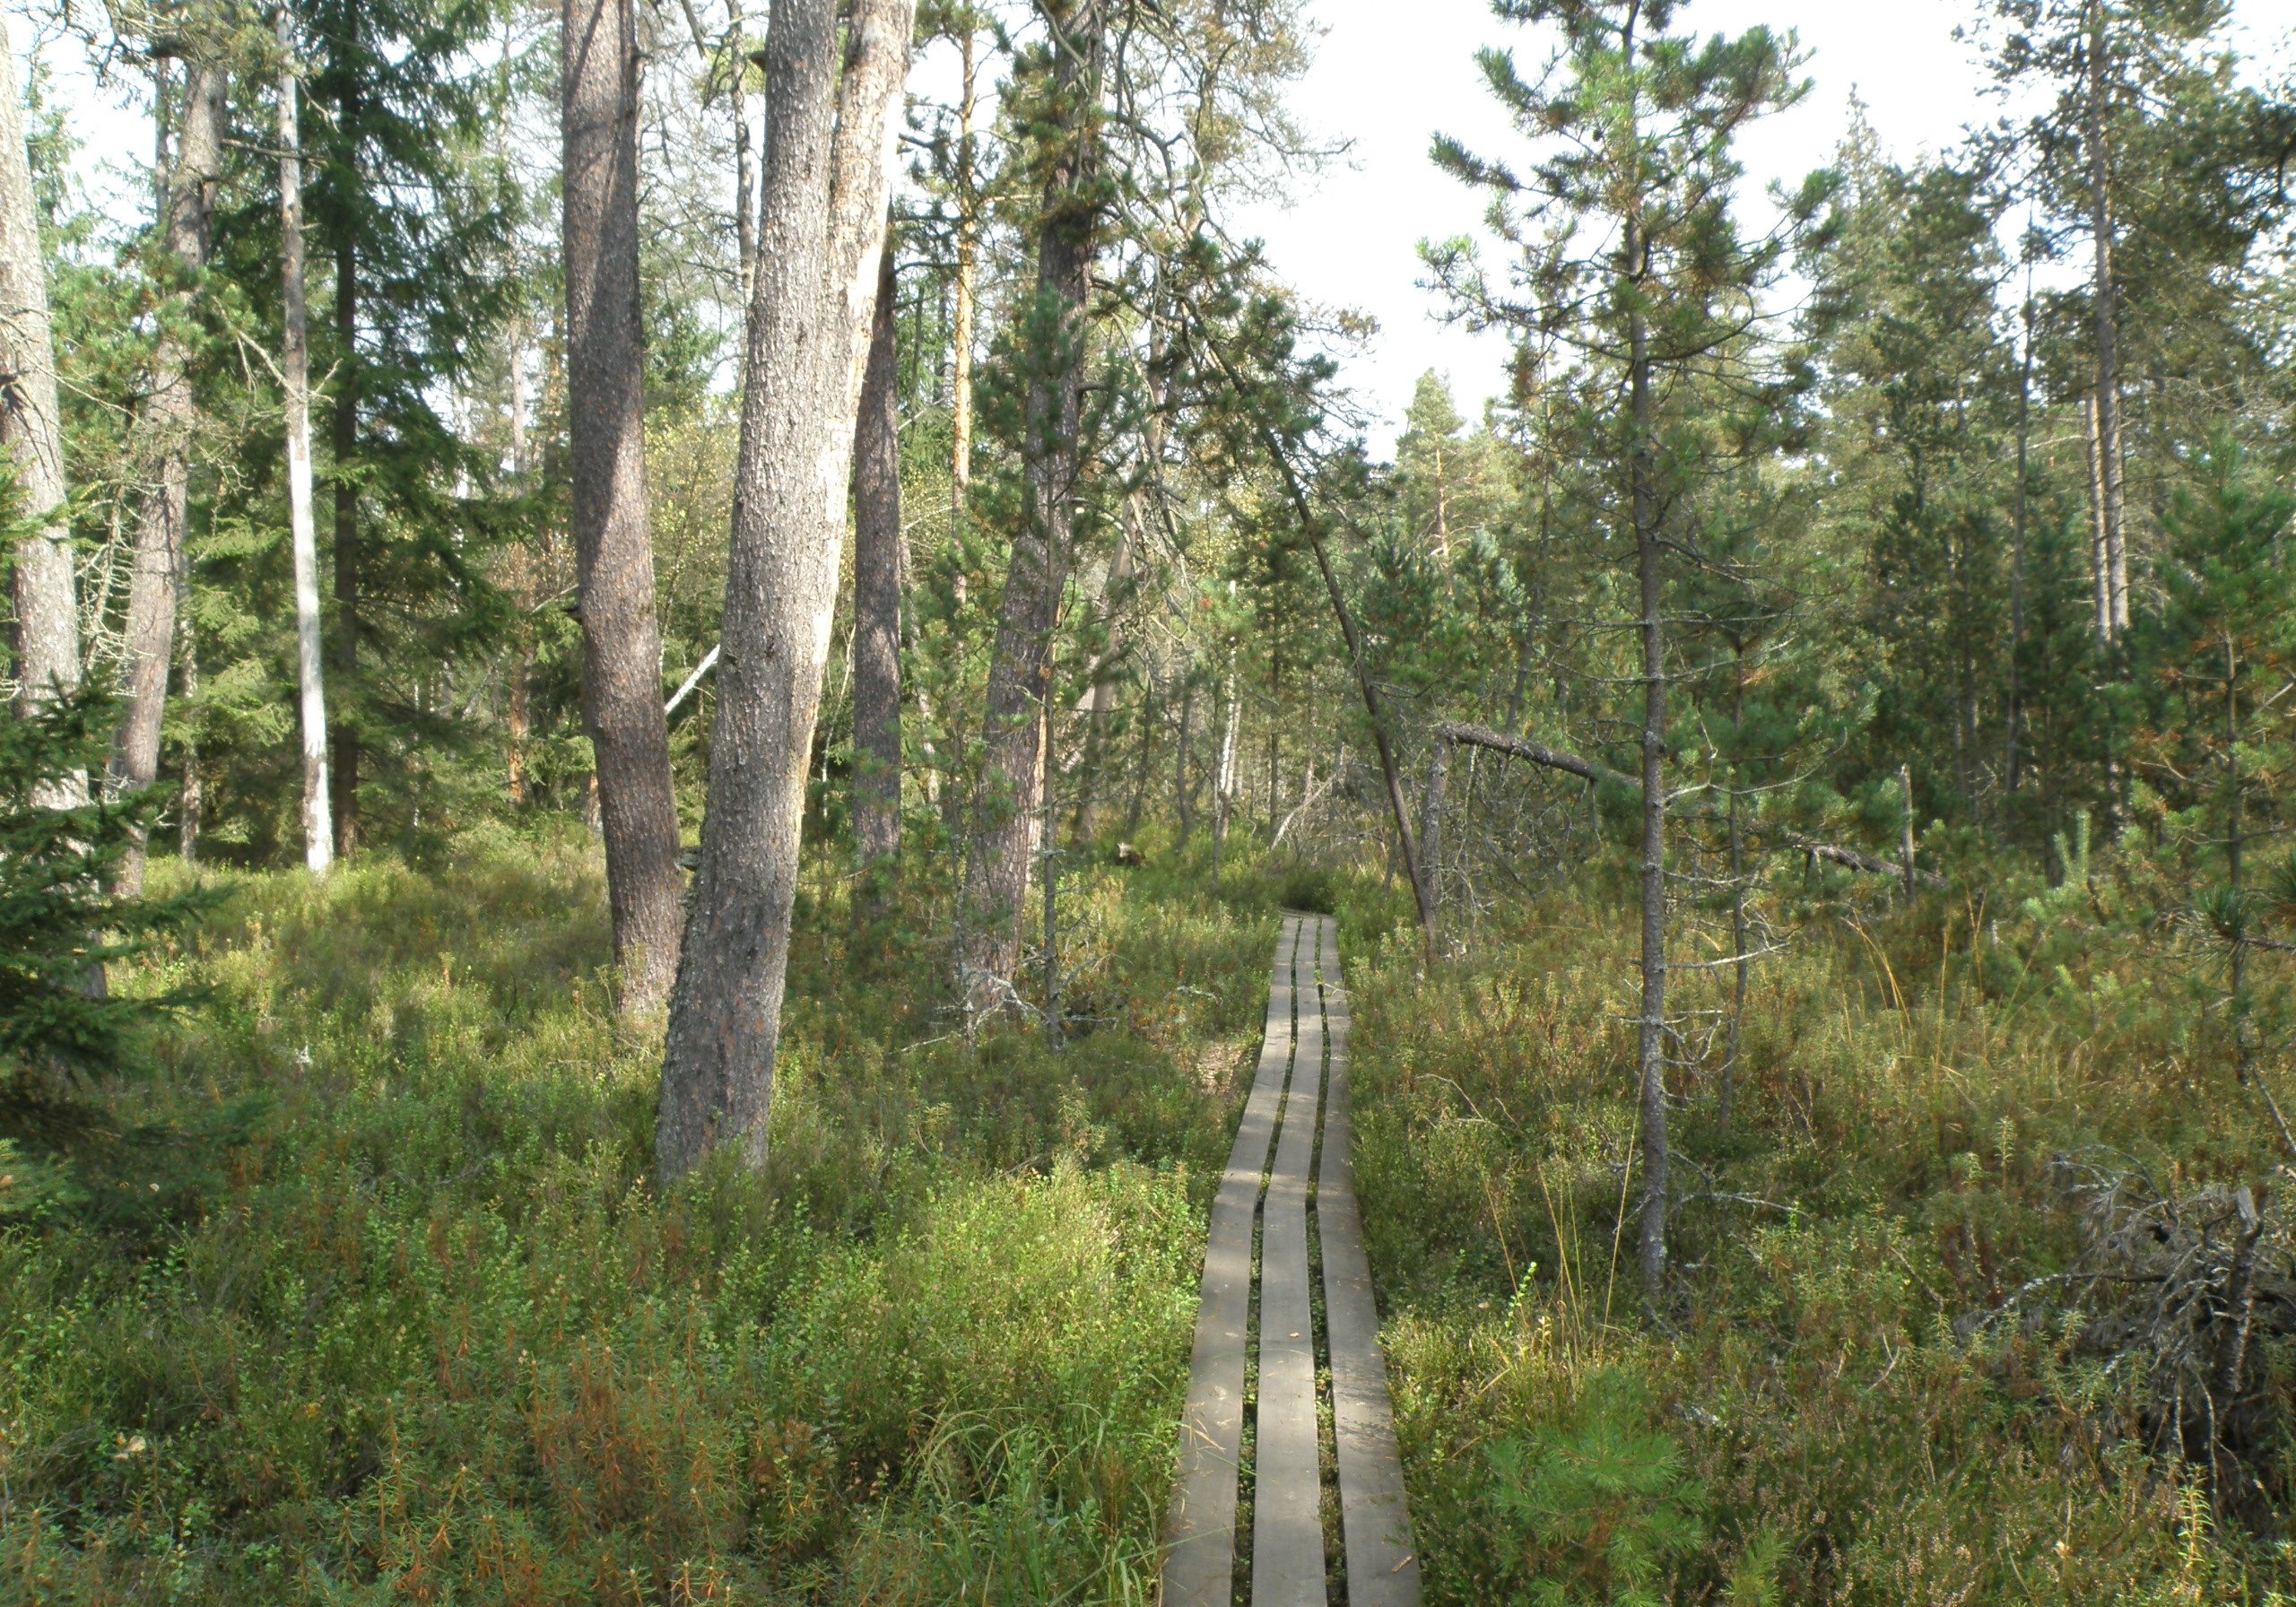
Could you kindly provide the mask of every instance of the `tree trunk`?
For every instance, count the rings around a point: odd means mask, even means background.
[[[225,75],[220,67],[194,59],[187,64],[176,153],[166,178],[161,235],[178,289],[157,316],[158,326],[144,422],[152,446],[152,476],[140,499],[124,630],[121,687],[125,707],[109,767],[111,787],[121,793],[148,787],[156,780],[183,566],[190,451],[198,420],[190,367],[193,356],[184,327],[207,256],[212,187],[220,174]],[[122,896],[138,897],[144,885],[146,845],[140,831],[120,863],[114,887]]]
[[[1439,935],[1440,915],[1440,858],[1444,806],[1452,743],[1439,735],[1431,751],[1429,776],[1422,799],[1422,816],[1420,842],[1421,872],[1427,887],[1428,941],[1431,946]]]
[[[1195,692],[1194,680],[1187,666],[1182,667],[1183,681],[1175,751],[1174,780],[1179,846],[1185,847],[1193,831],[1193,790],[1189,771]]]
[[[1008,997],[1020,955],[1019,917],[1028,887],[1030,821],[1038,812],[1039,708],[1050,694],[1051,641],[1070,560],[1075,504],[1084,459],[1080,450],[1088,300],[1097,245],[1099,148],[1094,131],[1104,22],[1100,0],[1048,1],[1044,15],[1057,39],[1050,116],[1054,120],[1039,225],[1035,304],[1027,317],[1030,377],[1023,413],[1023,521],[1014,541],[987,679],[983,770],[976,793],[960,921],[960,972],[969,1011],[977,1016]]]
[[[346,221],[335,244],[335,315],[338,355],[332,427],[334,487],[334,590],[336,605],[330,775],[336,855],[346,857],[356,850],[359,834],[358,795],[361,756],[358,657],[361,630],[359,499],[355,473],[359,454],[357,321],[358,271],[353,234]],[[345,74],[335,110],[340,127],[356,128],[361,117],[353,74]]]
[[[2107,35],[2103,0],[2093,0],[2088,56],[2089,91],[2087,137],[2094,265],[2095,385],[2098,517],[2102,548],[2100,575],[2107,642],[2118,641],[2129,621],[2126,556],[2124,536],[2124,470],[2118,291],[2114,257],[2116,228],[2110,197],[2110,162],[2106,132]]]
[[[66,491],[49,312],[16,60],[4,19],[0,21],[0,365],[11,378],[0,389],[0,448],[11,460],[21,500],[20,516],[30,530],[12,552],[13,647],[20,716],[30,716],[43,703],[78,689],[82,672],[74,568],[65,508]],[[41,787],[33,801],[48,807],[74,807],[86,802],[85,777],[77,776]]]
[[[1135,537],[1131,521],[1138,517],[1136,505],[1126,522],[1119,526],[1117,546],[1105,586],[1096,606],[1101,634],[1100,652],[1091,672],[1088,721],[1075,818],[1076,836],[1087,846],[1098,838],[1098,813],[1106,751],[1108,726],[1113,711],[1116,681],[1112,672],[1118,656],[1118,615],[1132,570]]]
[[[735,224],[738,282],[743,306],[746,307],[754,287],[758,190],[754,182],[751,124],[749,118],[746,75],[751,65],[746,54],[746,21],[741,0],[728,0],[728,48],[729,97],[735,128]]]
[[[1228,674],[1223,727],[1215,781],[1212,873],[1212,886],[1216,890],[1219,886],[1224,854],[1224,845],[1233,811],[1240,716],[1240,689],[1237,683],[1232,649]]]
[[[180,741],[181,778],[178,811],[178,847],[179,858],[187,864],[196,863],[204,828],[204,777],[196,740],[189,732]],[[201,688],[196,639],[188,610],[178,612],[175,649],[182,698],[187,704],[196,705]],[[188,565],[178,572],[178,595],[188,598]]]
[[[567,0],[562,33],[563,246],[566,284],[571,513],[584,639],[583,713],[594,751],[622,1012],[643,1017],[662,1008],[674,975],[682,923],[679,830],[667,745],[644,456],[642,337],[638,265],[638,38],[631,0]]]
[[[894,243],[890,233],[881,256],[873,325],[855,440],[854,709],[856,760],[852,792],[856,847],[862,869],[897,859],[900,845],[901,729],[900,621],[903,558],[898,430],[898,367]]]
[[[977,294],[978,217],[974,178],[976,153],[975,119],[978,107],[975,33],[968,17],[961,44],[961,75],[959,103],[958,167],[952,325],[952,420],[953,441],[952,493],[952,543],[956,557],[955,600],[960,605],[966,601],[967,570],[966,545],[968,502],[971,474],[973,421],[973,359]]]
[[[1909,765],[1900,762],[1899,771],[1903,812],[1900,831],[1900,842],[1902,875],[1901,889],[1908,907],[1917,899],[1918,886],[1916,856],[1915,804]]]
[[[1637,558],[1645,708],[1641,725],[1640,1009],[1637,1026],[1643,1168],[1639,1247],[1646,1299],[1655,1312],[1663,1299],[1666,1270],[1670,1159],[1665,1080],[1666,899],[1667,804],[1664,778],[1667,709],[1660,539],[1654,475],[1653,403],[1647,318],[1637,299],[1629,313],[1630,418],[1629,508]],[[1621,265],[1630,298],[1649,263],[1640,210],[1639,131],[1631,121],[1623,135],[1631,152],[1630,200]],[[1633,72],[1635,43],[1631,30],[1623,47],[1628,73]]]
[[[2010,621],[2012,653],[2008,666],[2005,773],[2006,791],[2013,795],[2021,789],[2024,755],[2022,671],[2025,635],[2025,553],[2028,533],[2030,494],[2029,465],[2031,384],[2033,369],[2031,266],[2029,263],[2022,319],[2023,334],[2017,420],[2016,465],[2011,572]]]
[[[276,20],[282,63],[278,89],[277,117],[282,213],[283,333],[282,353],[298,661],[300,719],[303,776],[302,821],[306,864],[315,873],[325,873],[332,864],[335,847],[331,807],[309,411],[309,340],[299,115],[291,11],[283,4]]]
[[[679,1177],[715,1148],[733,1148],[754,1166],[765,1154],[805,790],[839,581],[857,401],[871,334],[894,138],[913,26],[914,0],[853,0],[841,51],[838,0],[775,0],[767,33],[767,135],[756,287],[749,312],[744,403],[709,791],[697,881],[669,1020],[657,1138],[657,1164],[665,1180]]]

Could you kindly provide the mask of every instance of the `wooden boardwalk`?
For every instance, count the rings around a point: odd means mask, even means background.
[[[1348,1010],[1339,969],[1335,923],[1328,916],[1286,915],[1278,938],[1260,1058],[1213,1208],[1162,1577],[1164,1607],[1319,1607],[1343,1600],[1352,1607],[1413,1607],[1420,1594],[1370,1282],[1353,1195],[1347,1068]],[[1319,1352],[1328,1378],[1335,1531],[1326,1535],[1326,1481],[1318,1424]],[[1314,1313],[1309,1217],[1321,1251],[1322,1330]],[[1243,1465],[1248,1385],[1257,1360],[1251,1466]],[[1249,1486],[1249,1550],[1239,1545],[1239,1494]],[[1253,1296],[1255,1226],[1260,1241],[1256,1325]]]

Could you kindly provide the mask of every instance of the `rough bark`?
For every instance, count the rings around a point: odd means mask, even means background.
[[[298,655],[299,701],[303,775],[302,819],[307,867],[322,873],[331,866],[335,847],[332,818],[309,412],[309,335],[300,139],[293,30],[291,10],[282,5],[276,22],[283,64],[278,83],[277,117],[282,213],[283,329],[282,366],[285,395],[287,461]]]
[[[117,793],[149,787],[157,779],[162,723],[176,644],[176,621],[184,562],[190,449],[198,422],[191,369],[193,354],[184,326],[208,253],[213,187],[220,173],[225,74],[217,65],[187,60],[175,153],[165,177],[161,235],[175,290],[160,317],[142,423],[151,454],[151,477],[140,496],[124,626],[120,688],[124,707],[109,766],[109,786]],[[114,889],[126,897],[138,896],[144,885],[146,845],[140,830],[120,863]]]
[[[749,313],[744,394],[709,792],[696,888],[670,1013],[657,1139],[657,1162],[665,1179],[681,1176],[715,1148],[733,1148],[752,1165],[763,1160],[796,885],[806,771],[821,699],[839,578],[858,395],[872,325],[897,117],[909,53],[914,0],[853,0],[841,74],[837,0],[775,0],[767,33],[767,132],[757,280]]]
[[[854,450],[855,552],[854,699],[856,762],[852,799],[857,851],[862,868],[897,859],[900,845],[901,725],[900,621],[903,558],[898,430],[898,364],[894,243],[889,235],[881,256],[872,333],[860,401]]]
[[[30,529],[13,554],[13,664],[20,715],[79,687],[82,671],[74,570],[64,508],[66,492],[49,312],[15,57],[4,19],[0,19],[0,449],[7,455],[20,499],[19,514]],[[69,777],[42,789],[34,801],[51,807],[74,807],[86,801],[85,777]]]
[[[562,33],[563,251],[566,284],[571,513],[584,639],[583,714],[595,754],[614,946],[624,1014],[646,1016],[661,1009],[674,977],[682,923],[679,831],[662,700],[661,664],[644,458],[642,326],[639,303],[637,133],[639,39],[631,0],[567,0]]]
[[[1087,307],[1099,229],[1097,103],[1105,21],[1100,0],[1071,0],[1045,9],[1056,39],[1052,102],[1058,126],[1051,135],[1037,247],[1036,300],[1028,317],[1031,374],[1023,411],[1023,520],[1014,540],[987,683],[983,769],[976,791],[961,909],[959,968],[968,1010],[977,1016],[1008,999],[1021,953],[1020,917],[1029,882],[1031,823],[1039,812],[1040,710],[1049,693],[1051,638],[1071,558],[1079,477]]]

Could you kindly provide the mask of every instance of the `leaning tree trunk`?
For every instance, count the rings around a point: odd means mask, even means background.
[[[191,295],[208,255],[211,189],[220,172],[225,76],[221,67],[193,59],[188,63],[176,154],[166,178],[162,237],[178,291],[161,310],[144,422],[153,446],[153,474],[140,500],[124,631],[122,689],[125,707],[110,763],[110,785],[122,792],[148,787],[157,779],[163,717],[174,654],[179,585],[183,569],[190,445],[198,422],[187,329]],[[144,879],[146,845],[139,830],[119,866],[114,887],[126,897],[140,895]]]
[[[1075,498],[1083,461],[1077,443],[1082,420],[1086,308],[1097,242],[1099,149],[1092,125],[1099,84],[1104,20],[1100,0],[1070,0],[1044,13],[1057,41],[1053,85],[1054,150],[1048,161],[1039,238],[1036,301],[1028,317],[1031,378],[1024,404],[1024,516],[1013,549],[987,687],[983,768],[977,792],[960,917],[960,973],[968,1010],[976,1016],[1008,1000],[1021,954],[1020,920],[1029,882],[1032,825],[1039,804],[1041,709],[1049,695],[1051,640],[1071,554]]]
[[[571,499],[584,642],[583,713],[594,751],[615,955],[622,977],[622,1009],[630,1015],[651,1015],[665,1003],[675,973],[682,920],[679,829],[667,744],[644,459],[643,360],[638,260],[638,43],[634,12],[625,0],[567,0],[562,34],[563,244],[566,286]]]
[[[303,775],[303,827],[307,868],[323,873],[332,865],[334,848],[309,411],[309,334],[299,113],[291,11],[283,4],[276,21],[282,64],[276,100],[282,212],[283,333],[281,369],[284,378],[288,477],[298,654],[299,696]]]
[[[909,58],[915,0],[852,0],[841,53],[839,0],[776,0],[766,35],[768,131],[756,286],[750,309],[743,417],[706,815],[696,888],[670,1013],[657,1136],[657,1162],[665,1179],[681,1176],[715,1148],[735,1148],[752,1165],[764,1158],[807,777],[838,587],[857,404],[871,330],[898,110]]]
[[[0,452],[5,453],[22,501],[18,511],[30,529],[13,552],[13,654],[20,716],[30,716],[43,703],[77,690],[81,678],[81,648],[70,530],[64,513],[66,494],[51,328],[16,61],[4,20],[0,20],[0,364],[12,378],[0,390]],[[80,776],[42,787],[34,801],[47,807],[73,807],[86,802],[85,778]]]
[[[900,844],[901,734],[900,623],[903,549],[898,433],[898,369],[895,256],[890,231],[880,261],[873,326],[855,437],[854,720],[857,754],[852,796],[857,855],[864,873],[897,860]]]

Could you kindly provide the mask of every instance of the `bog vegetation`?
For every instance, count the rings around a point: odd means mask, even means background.
[[[1320,37],[1312,0],[774,0],[770,6],[339,0],[54,8],[34,0],[0,53],[0,523],[7,534],[9,717],[0,725],[0,1599],[45,1603],[1152,1602],[1212,1200],[1253,1060],[1280,909],[1336,913],[1353,996],[1356,1177],[1426,1597],[1454,1603],[2266,1603],[2296,1601],[2296,308],[2290,256],[2296,78],[2266,8],[2214,0],[1969,0],[1968,68],[2003,90],[2001,120],[1909,163],[1857,118],[1805,180],[1754,186],[1737,142],[1810,92],[1791,21],[1716,35],[1669,0],[1505,0],[1479,65],[1515,135],[1503,150],[1411,131],[1489,213],[1474,237],[1419,243],[1430,307],[1494,335],[1506,389],[1474,420],[1431,374],[1378,449],[1348,386],[1362,320],[1304,302],[1237,222],[1338,154],[1287,109]],[[114,217],[81,149],[89,63],[157,133],[141,216]]]

